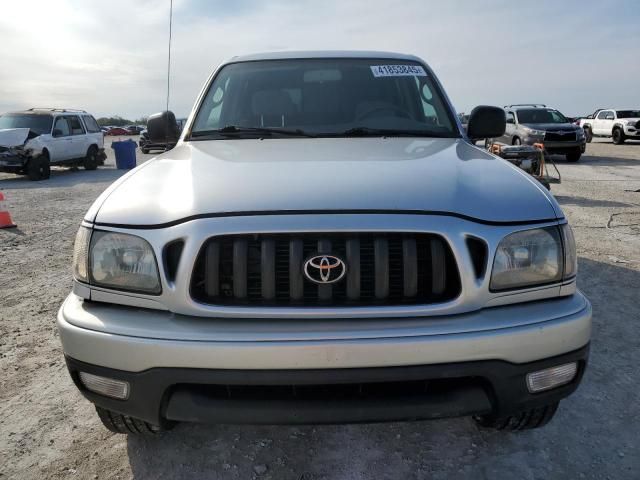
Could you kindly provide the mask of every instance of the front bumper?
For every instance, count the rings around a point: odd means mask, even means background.
[[[138,143],[140,148],[151,150],[169,150],[175,147],[177,140],[171,140],[168,142],[152,142],[148,140],[140,138]]]
[[[624,130],[625,136],[629,137],[631,139],[640,139],[640,128],[632,127],[625,127]]]
[[[16,153],[8,152],[0,152],[0,171],[14,172],[22,170],[24,168],[28,158],[26,155],[21,155]]]
[[[588,344],[580,349],[560,356],[524,364],[517,364],[501,361],[482,361],[401,367],[306,370],[234,370],[157,368],[137,373],[125,372],[88,364],[67,357],[67,366],[75,384],[87,399],[104,408],[160,425],[168,421],[208,422],[223,424],[326,424],[416,420],[471,415],[491,414],[499,416],[554,403],[571,394],[579,385],[587,363],[589,349]],[[525,381],[526,373],[577,361],[579,371],[571,382],[554,389],[534,394],[528,392]],[[79,380],[79,371],[130,382],[130,396],[126,401],[111,399],[88,391]]]
[[[58,327],[72,377],[85,396],[98,405],[158,424],[165,419],[238,423],[321,423],[400,420],[486,413],[507,413],[554,401],[570,394],[578,385],[587,360],[591,325],[591,305],[579,292],[568,297],[497,307],[460,315],[406,319],[257,320],[186,317],[162,312],[86,302],[71,294],[58,313]],[[327,391],[326,385],[395,384],[420,381],[428,387],[421,395],[412,390],[406,395],[346,397],[328,386],[339,398],[290,396],[291,391],[313,384],[315,391]],[[525,373],[570,361],[579,361],[579,372],[572,383],[547,392],[530,395],[525,386]],[[110,399],[87,391],[78,380],[79,370],[131,382],[131,396],[125,401]],[[245,396],[229,396],[234,386],[241,386]],[[264,387],[279,386],[265,397]]]

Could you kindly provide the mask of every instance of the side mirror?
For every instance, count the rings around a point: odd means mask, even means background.
[[[504,134],[506,127],[506,116],[505,112],[502,108],[491,106],[478,106],[473,109],[470,115],[467,131],[468,137],[474,140],[499,137]]]
[[[63,134],[63,132],[59,129],[53,129],[52,137],[61,137]]]
[[[178,140],[180,133],[174,113],[170,111],[164,111],[166,112],[157,113],[149,116],[147,123],[147,136],[151,142],[156,143],[174,143]]]

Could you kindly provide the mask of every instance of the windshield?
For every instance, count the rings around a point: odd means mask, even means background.
[[[51,132],[52,122],[52,117],[48,115],[26,114],[6,114],[0,116],[0,129],[21,128],[28,128],[39,134],[47,134]]]
[[[640,118],[640,110],[618,110],[617,112],[616,110],[617,118],[621,119],[628,118]]]
[[[570,123],[566,117],[556,110],[539,108],[532,109],[521,109],[517,110],[517,114],[519,123],[526,124],[535,124],[554,123],[559,124],[566,123]]]
[[[299,59],[246,62],[227,65],[216,75],[197,113],[190,138],[253,138],[268,131],[276,131],[280,134],[324,136],[372,135],[393,134],[417,136],[458,137],[458,133],[442,94],[424,67],[415,62],[372,59]],[[220,129],[225,129],[225,135],[216,135]]]

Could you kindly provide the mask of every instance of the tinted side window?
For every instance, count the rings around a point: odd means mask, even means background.
[[[80,135],[85,133],[85,131],[80,121],[79,117],[74,115],[75,116],[71,116],[67,117],[70,127],[72,136],[73,135]]]
[[[101,130],[95,119],[90,115],[85,115],[82,117],[86,128],[89,133],[97,133],[101,132]]]
[[[67,119],[64,117],[57,117],[54,126],[54,130],[53,132],[55,136],[69,136],[71,133],[69,125]]]
[[[607,111],[602,111],[598,114],[597,118],[600,119],[605,119],[606,115],[607,115]]]
[[[506,119],[507,123],[511,124],[515,124],[515,117],[513,113],[514,112],[507,112],[506,115]]]

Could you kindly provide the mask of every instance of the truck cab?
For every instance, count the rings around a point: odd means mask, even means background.
[[[589,119],[584,119],[581,123],[589,140],[593,137],[599,137],[612,138],[613,144],[623,144],[627,139],[634,140],[640,140],[640,109],[601,109],[594,114],[593,118]]]
[[[110,186],[85,214],[74,246],[73,289],[59,310],[57,322],[70,376],[110,431],[153,434],[178,422],[301,424],[396,421],[469,415],[483,428],[510,430],[540,427],[552,419],[559,402],[577,388],[587,364],[591,324],[591,305],[576,287],[577,261],[572,230],[555,198],[524,171],[474,145],[472,140],[500,137],[505,129],[504,109],[480,105],[471,112],[465,133],[436,74],[418,57],[399,53],[336,51],[267,53],[233,58],[215,70],[200,95],[175,147],[135,168]],[[166,121],[160,116],[149,120],[149,132],[159,131],[162,140]]]

